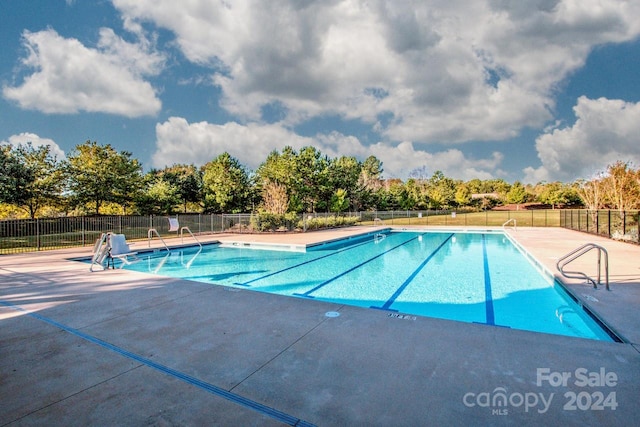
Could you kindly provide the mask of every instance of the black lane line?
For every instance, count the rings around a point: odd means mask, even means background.
[[[250,286],[249,284],[256,281],[279,274],[286,271],[308,264],[322,259],[336,255],[345,251],[347,251],[369,243],[373,240],[366,240],[366,241],[359,243],[353,245],[346,248],[341,249],[335,252],[325,255],[309,260],[303,262],[277,271],[245,282],[234,284],[245,286]]]
[[[491,281],[488,258],[487,252],[486,241],[486,235],[482,234],[483,261],[484,269],[484,283],[485,291],[486,313],[486,323],[490,325],[495,325],[495,316],[493,302],[491,285]]]
[[[420,236],[416,236],[385,251],[363,262],[320,284],[308,291],[304,293],[300,294],[294,294],[294,295],[307,297],[309,298],[313,298],[310,294],[316,291],[337,279],[366,264],[400,247],[405,245],[410,242],[416,240]],[[427,233],[422,233],[421,236]]]
[[[423,261],[405,281],[385,303],[382,307],[377,307],[373,306],[370,308],[376,308],[388,310],[390,306],[394,303],[397,298],[405,289],[409,284],[416,276],[426,265],[445,244],[455,235],[452,233]]]

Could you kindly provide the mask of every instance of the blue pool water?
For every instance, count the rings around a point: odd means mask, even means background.
[[[550,277],[542,273],[503,233],[416,232],[392,231],[381,235],[372,234],[308,248],[304,251],[254,249],[241,245],[229,247],[214,245],[176,249],[169,253],[165,250],[140,254],[142,261],[123,268],[195,281],[303,298],[309,298],[400,313],[470,322],[548,333],[611,341],[611,337]]]

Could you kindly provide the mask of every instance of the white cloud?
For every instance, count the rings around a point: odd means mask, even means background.
[[[490,179],[498,175],[503,175],[504,171],[499,168],[503,158],[503,154],[496,152],[492,153],[491,157],[486,159],[475,159],[467,158],[461,150],[453,149],[433,153],[422,150],[416,150],[411,142],[402,142],[396,146],[380,143],[375,144],[367,148],[369,152],[374,154],[377,158],[383,161],[384,176],[407,178],[410,172],[418,168],[425,167],[428,172],[442,171],[445,175],[453,179],[470,180],[474,178],[483,179]]]
[[[620,100],[601,98],[593,100],[581,96],[574,107],[576,122],[572,126],[560,129],[551,129],[536,139],[536,146],[542,165],[538,169],[530,168],[525,169],[526,182],[551,181],[572,181],[579,178],[589,178],[597,172],[605,170],[607,166],[619,160],[640,163],[640,153],[637,136],[640,135],[640,103],[631,103]]]
[[[25,132],[15,135],[10,136],[7,141],[0,141],[3,144],[9,144],[13,146],[24,145],[30,142],[34,148],[48,145],[50,148],[50,153],[55,156],[56,156],[57,160],[62,160],[66,158],[64,151],[60,148],[56,142],[51,139],[41,137],[36,134]]]
[[[153,0],[112,0],[127,22],[150,22],[174,32],[178,46],[190,61],[211,67],[215,82],[222,88],[224,108],[245,120],[260,120],[262,105],[277,101],[286,108],[288,125],[311,117],[332,114],[371,123],[389,140],[452,143],[474,140],[493,140],[514,137],[525,127],[542,127],[552,118],[555,87],[571,73],[583,65],[590,50],[596,45],[635,39],[640,33],[640,2],[611,0],[536,0],[524,2],[515,0],[394,2],[355,0],[312,2],[285,0],[270,2],[251,0],[229,2]],[[381,115],[392,120],[380,121]]]
[[[384,176],[406,178],[411,170],[423,166],[432,171],[441,170],[449,177],[467,180],[474,178],[487,179],[502,173],[499,167],[503,157],[500,153],[493,153],[491,157],[486,159],[469,159],[459,150],[450,150],[434,153],[414,149],[413,143],[404,142],[395,146],[381,142],[367,147],[354,137],[335,132],[317,135],[313,138],[300,136],[277,124],[262,125],[254,123],[243,125],[233,122],[220,125],[205,122],[189,123],[185,118],[171,117],[166,122],[156,124],[157,149],[153,156],[153,166],[159,168],[177,163],[192,163],[200,166],[221,154],[227,152],[253,171],[265,160],[271,151],[276,150],[281,151],[287,144],[297,150],[307,146],[313,146],[331,158],[342,156],[353,156],[362,160],[372,154],[383,162]]]
[[[111,29],[103,28],[100,32],[100,36],[97,48],[88,48],[76,39],[63,38],[52,29],[36,32],[23,31],[23,43],[28,54],[23,60],[23,65],[34,72],[26,76],[21,84],[15,87],[5,86],[2,91],[5,98],[17,102],[21,108],[41,111],[45,113],[76,113],[80,111],[112,113],[129,117],[135,117],[155,114],[160,110],[161,104],[154,89],[143,77],[159,73],[164,61],[163,56],[150,51],[149,42],[145,41],[138,44],[131,44],[116,36]]]
[[[251,169],[257,168],[261,162],[265,160],[270,152],[275,149],[280,150],[288,145],[298,149],[313,143],[312,139],[296,135],[278,125],[262,125],[253,123],[245,126],[234,122],[219,125],[206,122],[190,123],[185,119],[180,117],[170,117],[167,121],[156,125],[157,148],[152,160],[154,166],[159,168],[176,163],[191,163],[200,166],[225,152],[238,159],[242,164]]]

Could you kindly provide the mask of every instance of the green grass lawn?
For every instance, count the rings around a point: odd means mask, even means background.
[[[382,220],[384,225],[422,225],[445,226],[501,226],[506,222],[512,220],[508,225],[511,226],[515,223],[518,227],[555,227],[560,225],[560,211],[556,210],[534,210],[524,211],[493,211],[466,213],[447,214],[423,216],[419,218],[416,213],[409,212],[410,217],[404,216],[377,216]],[[362,223],[366,225],[373,225],[373,220]]]

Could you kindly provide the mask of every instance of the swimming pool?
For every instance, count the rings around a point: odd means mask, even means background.
[[[164,250],[140,254],[141,262],[123,266],[127,269],[231,287],[383,310],[393,313],[432,317],[555,334],[611,341],[610,335],[579,306],[553,278],[538,269],[505,234],[497,232],[417,231],[387,231],[383,233],[373,233],[310,247],[305,250],[286,246],[263,247],[219,244],[177,249],[168,252]]]

